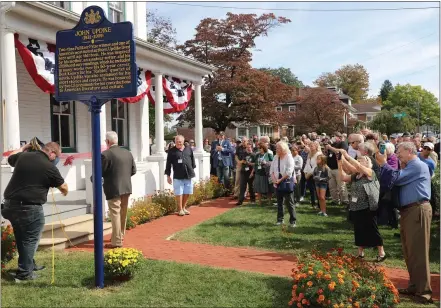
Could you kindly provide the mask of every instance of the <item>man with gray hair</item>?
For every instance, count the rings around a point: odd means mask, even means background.
[[[104,246],[110,248],[122,247],[126,228],[127,213],[129,197],[132,192],[132,188],[131,177],[136,174],[136,165],[131,152],[123,148],[118,145],[118,134],[114,131],[107,132],[105,141],[108,149],[101,153],[102,165],[102,176],[104,180],[103,189],[108,203],[109,211],[112,227],[112,232],[111,243]]]
[[[189,215],[190,213],[186,208],[188,199],[191,194],[193,194],[193,184],[192,180],[195,176],[194,170],[196,167],[193,152],[190,146],[184,146],[184,137],[181,135],[177,135],[175,139],[176,146],[168,151],[165,171],[165,175],[167,175],[167,181],[171,186],[173,183],[174,192],[178,210],[178,215],[181,216]],[[171,178],[171,170],[173,167],[173,181]]]
[[[400,222],[400,235],[404,257],[409,274],[410,280],[406,289],[399,289],[399,293],[407,295],[414,295],[417,300],[426,304],[433,302],[432,294],[429,256],[431,224],[432,218],[432,209],[429,201],[431,197],[431,178],[428,165],[418,158],[416,146],[413,142],[403,142],[398,147],[397,153],[401,166],[401,170],[395,170],[387,164],[387,154],[382,154],[377,150],[376,155],[376,159],[381,168],[380,185],[386,189],[398,188],[398,209],[401,215]]]

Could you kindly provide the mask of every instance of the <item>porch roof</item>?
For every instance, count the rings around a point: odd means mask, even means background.
[[[9,28],[16,32],[25,34],[29,36],[44,40],[49,43],[55,43],[55,37],[56,31],[60,30],[73,28],[78,22],[80,15],[74,12],[63,9],[50,4],[38,1],[40,2],[10,2],[10,9],[6,15],[6,23]],[[190,79],[188,75],[191,75],[193,80],[198,79],[217,70],[216,67],[203,63],[182,55],[171,49],[163,48],[139,38],[135,37],[137,60],[138,58],[145,59],[145,63],[138,63],[138,65],[146,69],[156,70],[166,74],[171,74],[175,77]],[[169,71],[160,67],[162,62],[166,66],[174,66],[178,70]],[[39,25],[39,32],[35,31],[35,22]]]

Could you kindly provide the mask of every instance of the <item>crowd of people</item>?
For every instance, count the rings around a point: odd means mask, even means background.
[[[238,206],[242,206],[247,193],[251,202],[256,202],[256,194],[260,204],[268,203],[272,205],[272,196],[276,196],[277,215],[276,226],[284,223],[285,207],[289,214],[289,226],[293,228],[297,226],[296,208],[304,200],[308,189],[312,208],[317,208],[319,216],[328,217],[327,206],[329,202],[343,206],[347,209],[348,219],[354,225],[354,241],[358,249],[358,258],[363,259],[365,248],[374,248],[378,250],[377,262],[383,262],[387,257],[382,236],[378,228],[379,224],[397,228],[400,224],[400,233],[395,235],[401,238],[404,258],[409,271],[410,281],[408,288],[399,290],[401,293],[414,295],[423,302],[432,302],[431,295],[429,260],[430,230],[432,215],[439,217],[437,194],[432,180],[439,161],[440,142],[434,137],[425,137],[420,134],[379,135],[366,129],[359,132],[348,135],[337,132],[331,135],[312,133],[290,140],[284,136],[281,140],[273,140],[265,136],[254,136],[251,140],[246,137],[236,140],[227,138],[223,132],[219,133],[209,147],[209,143],[206,139],[203,148],[211,153],[212,174],[218,177]]]

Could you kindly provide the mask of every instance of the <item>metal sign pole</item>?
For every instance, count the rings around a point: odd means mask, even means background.
[[[102,174],[101,155],[100,116],[102,103],[94,96],[92,96],[89,103],[89,111],[91,114],[92,142],[92,165],[93,183],[94,225],[94,247],[95,269],[95,286],[99,288],[104,288],[104,259],[103,236],[103,211],[102,188]]]

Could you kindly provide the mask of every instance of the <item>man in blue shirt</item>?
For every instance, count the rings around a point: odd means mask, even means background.
[[[211,150],[211,156],[213,160],[213,165],[216,169],[217,176],[219,180],[219,182],[223,184],[226,190],[229,191],[230,189],[230,169],[232,166],[232,161],[231,154],[233,151],[231,144],[228,140],[226,140],[224,132],[220,132],[217,136],[217,140],[212,143]]]
[[[430,238],[430,229],[432,217],[432,209],[429,202],[431,195],[431,178],[428,166],[417,157],[417,150],[413,142],[404,142],[399,145],[397,154],[401,164],[401,170],[395,170],[386,163],[386,155],[382,155],[377,148],[376,159],[381,168],[380,184],[387,189],[398,188],[399,209],[401,217],[400,224],[400,234],[404,258],[407,266],[410,278],[408,288],[399,290],[401,294],[415,295],[418,300],[424,303],[428,303],[432,302],[432,291],[430,281],[429,250]]]
[[[434,147],[433,143],[429,142],[425,142],[423,146],[422,151],[418,153],[418,155],[419,159],[427,164],[429,168],[429,170],[431,177],[432,177],[436,168],[435,161],[430,157],[430,153],[433,151]]]

